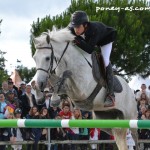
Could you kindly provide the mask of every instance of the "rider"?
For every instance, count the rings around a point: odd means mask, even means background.
[[[113,81],[114,83],[112,67],[109,58],[110,60],[110,56],[112,48],[112,44],[116,37],[116,31],[114,28],[107,26],[104,24],[99,22],[93,21],[94,22],[89,21],[87,14],[83,11],[76,11],[72,14],[71,18],[69,26],[68,26],[72,33],[76,36],[74,40],[74,43],[79,47],[85,51],[90,54],[95,50],[95,46],[96,46],[100,47],[102,55],[103,56],[106,69],[106,78],[107,82],[108,90],[104,103],[104,107],[110,107],[114,106],[115,98],[113,87]]]

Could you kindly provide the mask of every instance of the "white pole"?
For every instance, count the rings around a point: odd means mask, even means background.
[[[48,150],[52,149],[51,148],[51,139],[50,132],[50,128],[48,128]]]

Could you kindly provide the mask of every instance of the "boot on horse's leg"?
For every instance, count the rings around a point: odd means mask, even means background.
[[[106,74],[107,88],[108,91],[104,102],[104,107],[113,107],[115,104],[115,98],[113,86],[114,84],[114,80],[112,68],[111,63],[109,63],[109,64],[106,68]]]

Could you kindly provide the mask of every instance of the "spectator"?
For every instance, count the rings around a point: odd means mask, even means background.
[[[4,93],[1,92],[0,95],[0,119],[4,119],[5,117],[4,113],[5,111],[5,107],[6,109],[7,103],[5,102],[5,98]]]
[[[147,93],[142,93],[140,99],[141,101],[141,99],[145,99],[146,100],[146,104],[149,104],[149,99],[147,95],[145,94]]]
[[[18,109],[20,105],[19,103],[19,99],[14,96],[15,95],[13,91],[9,91],[7,94],[7,99],[6,100],[7,106],[6,107],[5,116],[7,116],[7,114],[12,113],[14,113],[14,111],[17,107]]]
[[[76,127],[72,128],[68,128],[68,132],[69,136],[67,137],[70,137],[70,140],[79,140],[79,128],[74,128]],[[80,109],[75,108],[72,114],[72,119],[82,119],[82,115]],[[71,150],[77,150],[78,145],[76,144],[71,144]]]
[[[20,105],[20,101],[16,96],[15,98],[15,94],[14,91],[10,91],[7,93],[7,97],[6,100],[7,104],[12,104],[16,107],[18,108]]]
[[[100,134],[100,138],[98,139],[103,140],[112,140],[113,136],[108,134],[108,133],[105,132],[101,130]],[[99,145],[100,149],[111,150],[109,149],[113,150],[113,145],[109,143],[103,143]]]
[[[2,90],[1,90],[5,95],[8,91],[8,82],[7,81],[3,81],[2,84]]]
[[[63,119],[71,119],[72,115],[72,112],[70,110],[70,105],[68,104],[63,104],[62,112],[61,110],[59,113],[60,117]]]
[[[27,132],[30,132],[31,134],[30,139],[33,140],[34,140],[33,148],[34,150],[38,150],[38,143],[41,137],[41,132],[42,132],[41,128],[32,128],[32,129]],[[29,113],[26,118],[29,119],[40,119],[40,115],[38,109],[38,107],[37,106],[33,106],[30,110]],[[28,145],[27,150],[30,150],[31,149],[31,145]]]
[[[141,98],[141,94],[144,93],[145,93],[149,101],[149,94],[147,90],[145,89],[147,88],[145,84],[142,84],[141,86],[141,90],[140,91],[136,93],[136,98],[138,102]]]
[[[51,140],[68,140],[66,130],[62,128],[53,128],[50,130],[50,134]],[[54,144],[51,146],[51,150],[70,150],[67,144]],[[55,119],[59,119],[60,121],[61,117],[57,114],[55,118]]]
[[[131,130],[129,128],[127,131],[127,135],[126,136],[127,142],[128,150],[134,150],[135,142],[133,139],[131,132]]]
[[[141,120],[142,115],[146,113],[144,112],[148,109],[144,106],[142,107],[141,108],[138,113],[138,119]]]
[[[70,110],[70,104],[68,103],[63,103],[62,107],[62,111],[59,112],[59,116],[63,119],[71,119],[72,117],[72,112]],[[67,139],[71,139],[72,138],[68,136],[71,134],[68,134],[68,128],[63,129],[65,130],[66,133],[67,131],[67,137],[66,135]],[[64,144],[63,147],[67,149],[68,149],[70,145],[68,144]]]
[[[150,130],[148,129],[138,129],[139,139],[150,139]],[[150,118],[150,110],[149,109],[145,109],[145,112],[144,110],[141,116],[141,119],[144,120],[149,120]],[[143,146],[144,146],[144,150],[145,150],[150,147],[150,144],[148,144],[144,143]]]
[[[58,115],[61,110],[59,107],[53,107],[51,106],[48,110],[50,118],[53,119]]]
[[[0,119],[4,119],[5,117],[4,113],[5,109],[5,108],[7,105],[5,101],[5,98],[4,93],[1,92],[0,95]],[[6,138],[5,133],[5,129],[4,128],[0,128],[0,141],[4,141],[6,140],[5,136]],[[7,146],[3,145],[0,145],[0,150],[5,150],[5,147]]]
[[[33,106],[37,106],[36,101],[34,94],[31,93],[31,86],[29,85],[26,86],[26,90],[25,94],[20,97],[21,103],[22,113],[22,117],[26,117],[28,113]]]
[[[148,102],[144,99],[141,99],[139,102],[138,107],[138,111],[140,111],[142,107],[144,107],[148,108],[148,104],[145,104]]]
[[[49,88],[45,88],[44,90],[44,94],[43,92],[44,96],[42,104],[39,105],[40,108],[41,106],[40,110],[42,107],[47,107],[45,108],[49,109],[51,105],[51,100],[52,92],[51,94]]]
[[[48,109],[45,107],[43,107],[40,112],[40,119],[49,119]],[[41,134],[40,140],[42,140],[46,141],[47,139],[47,132],[48,134],[47,128],[42,128],[41,131],[42,129]],[[45,145],[41,144],[39,146],[39,150],[47,150],[47,146],[44,144]]]
[[[11,133],[11,129],[9,128],[5,128],[3,133],[4,139],[4,141],[10,141]],[[14,119],[15,118],[13,113],[11,113],[7,115],[6,118],[7,119]],[[7,146],[6,145],[6,147],[7,147]]]
[[[87,128],[80,128],[79,130],[80,132],[79,133],[80,135],[79,136],[80,140],[89,140],[89,129]],[[82,119],[88,119],[89,117],[89,112],[87,111],[82,111]],[[86,144],[81,144],[80,146],[81,150],[87,150],[88,149],[88,145]]]
[[[68,97],[66,97],[61,100],[62,102],[60,105],[61,110],[63,107],[63,105],[68,104],[70,107],[70,111],[73,111],[73,106],[70,98]]]
[[[146,109],[146,111],[142,114],[141,119],[144,120],[150,120],[150,109]]]
[[[23,128],[11,128],[11,133],[10,140],[13,144],[17,141],[23,141],[25,136],[25,129]],[[15,109],[14,115],[16,119],[21,119],[21,115],[22,111],[20,108],[16,108],[18,109]],[[11,147],[15,150],[22,150],[22,145],[11,145]]]
[[[18,92],[18,97],[20,100],[21,95],[24,95],[26,91],[26,84],[23,80],[20,84],[20,86]]]
[[[12,81],[9,81],[8,84],[8,91],[13,92],[16,98],[18,98],[18,89],[15,89]],[[6,94],[6,99],[7,97],[7,92]]]
[[[100,133],[100,129],[94,128],[90,128],[90,140],[98,140],[99,138]],[[93,150],[97,150],[97,144],[91,144],[91,149]]]
[[[10,78],[7,79],[9,85],[9,83],[12,84],[13,84],[13,89],[17,92],[17,97],[18,95],[18,89],[13,83],[13,80]]]

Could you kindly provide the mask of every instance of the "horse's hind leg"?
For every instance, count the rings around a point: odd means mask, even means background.
[[[137,129],[130,129],[131,131],[132,136],[135,142],[136,150],[139,150],[138,138],[138,134]]]
[[[127,145],[126,139],[127,129],[112,129],[114,137],[115,137],[117,148],[118,146],[118,150],[128,150]]]

